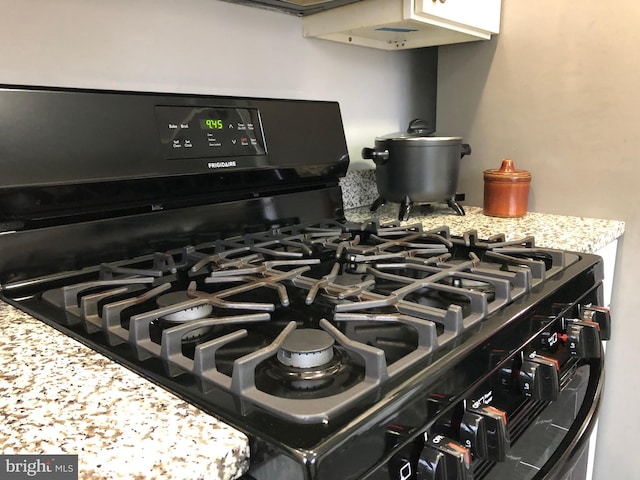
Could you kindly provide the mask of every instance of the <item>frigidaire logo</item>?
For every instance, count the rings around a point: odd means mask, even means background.
[[[0,455],[0,478],[9,480],[28,479],[69,480],[77,480],[78,476],[78,455]]]
[[[209,162],[208,164],[208,168],[213,169],[218,168],[222,168],[235,167],[236,165],[236,161],[221,161],[217,162]]]

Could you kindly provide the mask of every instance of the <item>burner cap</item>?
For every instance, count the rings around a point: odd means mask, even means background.
[[[209,316],[213,310],[213,306],[205,303],[169,314],[161,318],[164,320],[174,322],[186,322],[195,320]],[[156,301],[156,302],[159,307],[166,307],[193,299],[184,291],[175,291],[159,296]]]
[[[375,279],[374,275],[362,273],[355,271],[353,272],[344,272],[336,276],[333,281],[334,284],[344,286],[356,286]],[[367,264],[363,264],[359,266],[353,266],[354,271],[358,267],[361,269],[365,269],[369,266]]]
[[[491,283],[487,282],[473,280],[462,278],[453,277],[451,281],[452,286],[473,291],[484,292],[495,292],[495,287]]]
[[[296,329],[286,339],[277,354],[278,360],[284,365],[297,368],[313,368],[330,362],[333,358],[334,353],[333,348],[335,341],[327,332],[317,329]]]

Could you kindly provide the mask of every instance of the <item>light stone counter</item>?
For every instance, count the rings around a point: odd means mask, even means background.
[[[435,228],[445,225],[449,227],[452,235],[460,235],[469,230],[476,230],[481,239],[497,234],[504,234],[507,240],[519,239],[531,235],[535,236],[535,245],[539,247],[559,249],[585,253],[595,253],[618,239],[624,233],[625,225],[623,221],[597,219],[582,217],[564,216],[530,212],[519,218],[500,218],[487,216],[482,213],[482,208],[464,205],[465,215],[461,217],[445,205],[429,211],[418,206],[414,207],[407,222],[401,224],[421,223],[425,229]],[[368,206],[346,209],[345,214],[348,220],[359,222],[374,218],[382,223],[397,222],[399,204],[390,203],[380,207],[376,213],[370,212]]]
[[[0,301],[0,454],[78,454],[80,480],[116,479],[167,479],[236,479],[248,469],[249,446],[245,436],[170,393],[34,318]]]
[[[407,223],[420,222],[427,229],[448,225],[452,235],[461,235],[468,230],[476,230],[481,239],[497,234],[505,234],[508,241],[531,235],[535,236],[535,245],[539,247],[560,249],[586,253],[595,253],[610,245],[623,235],[625,227],[624,222],[620,221],[556,215],[529,212],[525,217],[508,219],[485,216],[482,212],[482,208],[463,205],[466,215],[459,216],[451,209],[445,205],[436,205],[431,211],[417,204],[412,210]],[[374,214],[368,210],[378,196],[376,182],[375,169],[348,171],[346,176],[340,179],[347,219],[358,222],[374,218],[381,222],[397,222],[399,204],[389,203],[378,209]]]

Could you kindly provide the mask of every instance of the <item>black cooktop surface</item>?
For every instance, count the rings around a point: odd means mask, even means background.
[[[501,236],[481,241],[472,230],[462,237],[452,237],[446,227],[424,231],[420,225],[399,226],[328,221],[312,224],[288,226],[213,241],[38,280],[22,289],[22,303],[48,322],[218,415],[230,414],[234,423],[253,425],[267,433],[276,425],[302,425],[289,439],[295,444],[312,445],[388,394],[390,390],[445,355],[456,350],[508,306],[530,296],[544,284],[580,259],[576,254],[536,248],[532,238],[508,242]],[[286,439],[287,430],[277,432]],[[317,431],[312,436],[300,432]]]

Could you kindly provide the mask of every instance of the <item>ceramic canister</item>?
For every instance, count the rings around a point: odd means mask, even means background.
[[[484,206],[483,211],[485,215],[500,217],[519,217],[524,216],[527,212],[529,192],[531,180],[531,172],[516,169],[512,159],[503,159],[500,169],[490,169],[484,171]]]

